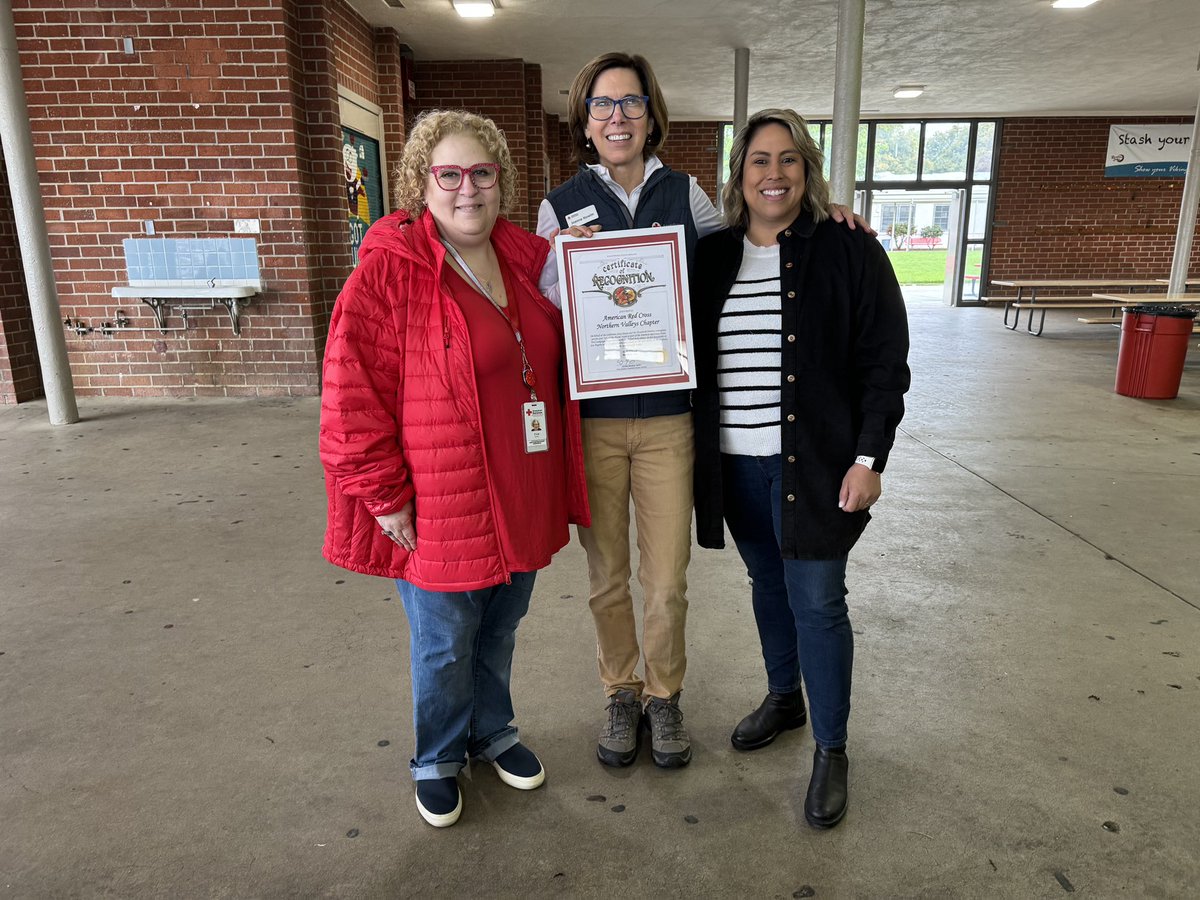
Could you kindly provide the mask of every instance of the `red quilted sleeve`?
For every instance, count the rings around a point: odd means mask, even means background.
[[[390,253],[375,253],[368,256],[348,280],[335,304],[325,351],[319,446],[321,460],[326,472],[346,495],[359,498],[374,517],[397,511],[415,495],[401,448],[400,430],[405,316],[396,312],[395,296],[403,293],[403,268]]]

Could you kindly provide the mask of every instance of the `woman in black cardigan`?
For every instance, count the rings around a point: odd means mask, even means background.
[[[816,749],[805,805],[806,820],[816,828],[830,828],[842,820],[847,804],[847,736],[854,648],[844,586],[847,556],[871,517],[909,384],[907,321],[901,293],[885,252],[871,235],[835,225],[827,216],[829,190],[822,174],[822,155],[801,117],[792,110],[770,109],[753,115],[735,138],[722,204],[730,227],[700,240],[691,277],[698,377],[694,401],[696,444],[695,494],[698,540],[703,547],[724,547],[723,518],[753,581],[752,600],[767,672],[768,696],[734,731],[731,743],[742,751],[767,746],[781,731],[801,727],[807,719],[801,686],[806,683]]]

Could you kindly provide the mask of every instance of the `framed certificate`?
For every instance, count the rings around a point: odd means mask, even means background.
[[[613,235],[582,238],[561,235],[555,240],[564,320],[570,396],[577,399],[695,388],[695,378],[684,231],[682,226],[627,230]]]

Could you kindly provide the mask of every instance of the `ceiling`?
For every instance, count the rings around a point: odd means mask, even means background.
[[[862,117],[1194,114],[1200,92],[1200,0],[1103,0],[1084,10],[1053,10],[1050,0],[867,0],[862,89]],[[644,55],[652,62],[674,119],[731,119],[734,107],[734,48],[750,48],[749,110],[786,105],[809,117],[827,117],[832,113],[838,0],[496,0],[498,10],[491,20],[463,20],[453,11],[450,0],[402,0],[404,9],[393,9],[382,0],[349,0],[350,5],[373,26],[395,28],[419,60],[519,58],[542,67],[545,110],[565,114],[565,92],[578,69],[593,56],[616,49]],[[903,81],[927,85],[926,94],[914,100],[894,100],[892,90]]]

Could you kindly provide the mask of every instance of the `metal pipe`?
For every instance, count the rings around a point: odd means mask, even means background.
[[[745,125],[748,117],[748,90],[750,55],[750,48],[736,48],[735,53],[735,86],[733,127],[735,134]]]
[[[831,198],[833,202],[849,206],[853,204],[857,155],[857,140],[860,120],[863,40],[865,21],[865,0],[840,0],[838,19],[834,104],[830,158],[830,176]]]
[[[1200,101],[1198,101],[1197,110],[1194,122],[1180,214],[1168,286],[1168,294],[1186,293],[1186,284],[1200,196]]]
[[[12,200],[16,230],[18,236],[49,417],[53,425],[75,424],[79,419],[54,279],[33,145],[18,53],[11,0],[0,0],[0,136]]]

